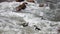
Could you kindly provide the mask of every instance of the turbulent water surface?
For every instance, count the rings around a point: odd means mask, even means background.
[[[1,3],[0,4],[0,34],[57,34],[58,33],[57,30],[60,25],[60,22],[56,22],[47,20],[44,20],[42,17],[44,13],[44,11],[49,11],[49,9],[46,9],[50,7],[39,7],[38,4],[30,3],[28,2],[27,8],[25,10],[21,10],[21,12],[18,12],[15,10],[17,6],[18,6],[23,3],[15,2],[3,2]]]

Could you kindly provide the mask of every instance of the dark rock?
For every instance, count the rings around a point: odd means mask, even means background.
[[[23,4],[18,6],[17,8],[16,6],[16,10],[19,11],[23,9],[23,11],[26,7],[26,4],[28,3],[23,3]]]
[[[60,33],[60,27],[58,27],[57,32]]]
[[[33,0],[26,0],[29,2],[35,3],[35,1]]]
[[[23,0],[16,0],[16,2],[21,2],[25,0]]]

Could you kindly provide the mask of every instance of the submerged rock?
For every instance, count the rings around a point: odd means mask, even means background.
[[[38,5],[40,6],[38,7],[44,7],[44,4],[42,3]]]

